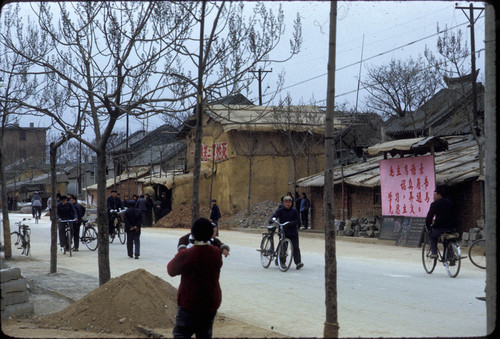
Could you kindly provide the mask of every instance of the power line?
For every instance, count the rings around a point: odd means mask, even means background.
[[[450,30],[455,29],[461,26],[468,25],[470,22],[464,22],[464,23],[456,25],[452,27],[441,30],[438,32],[410,42],[400,46],[391,49],[377,54],[372,56],[336,69],[336,72],[359,64],[365,61],[367,61],[381,56],[411,45],[446,32]],[[301,81],[283,88],[275,93],[279,93],[285,90],[302,84],[319,78],[327,75],[329,73],[324,73]],[[351,94],[353,91],[347,92],[341,95]],[[268,96],[273,93],[269,93],[262,96]],[[477,19],[485,17],[483,15]],[[334,97],[340,96],[339,94]]]

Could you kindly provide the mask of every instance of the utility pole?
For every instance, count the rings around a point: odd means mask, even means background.
[[[470,32],[471,42],[471,65],[472,69],[471,71],[472,79],[471,77],[472,84],[473,106],[473,114],[474,120],[477,119],[477,98],[476,79],[475,46],[474,25],[477,20],[481,14],[485,9],[481,7],[474,7],[472,2],[469,7],[462,7],[456,6],[455,9],[461,9],[462,11],[469,21]],[[474,17],[474,10],[480,10],[480,12],[476,19]],[[469,9],[469,14],[466,13],[465,9]]]
[[[326,317],[324,325],[323,338],[338,338],[339,332],[337,294],[337,274],[335,225],[334,206],[334,171],[335,151],[334,128],[335,80],[336,29],[337,13],[337,1],[331,1],[329,40],[328,74],[327,85],[327,108],[325,120],[325,163],[324,186],[324,213],[325,235],[325,295]]]
[[[253,73],[258,73],[257,78],[259,85],[259,105],[262,106],[262,82],[264,78],[266,74],[264,74],[264,76],[263,78],[262,73],[269,73],[272,72],[272,68],[271,70],[263,70],[262,68],[258,68],[260,69],[256,71],[254,70],[249,71]]]

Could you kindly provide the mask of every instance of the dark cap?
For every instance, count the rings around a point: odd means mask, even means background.
[[[191,233],[196,241],[206,241],[210,240],[213,234],[213,227],[211,221],[205,218],[198,218],[193,224],[191,229]]]
[[[211,199],[211,202],[216,202],[216,199]]]

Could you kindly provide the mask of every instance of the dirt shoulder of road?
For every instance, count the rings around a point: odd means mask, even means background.
[[[10,337],[29,338],[123,338],[172,337],[172,329],[176,311],[175,299],[176,289],[166,282],[144,270],[138,270],[113,279],[99,288],[97,278],[66,269],[59,269],[57,273],[49,274],[47,265],[28,258],[21,258],[4,262],[9,267],[19,267],[28,284],[29,299],[34,303],[35,315],[31,318],[2,320],[2,333]],[[213,333],[214,337],[223,338],[240,337],[273,338],[285,336],[270,329],[264,329],[231,318],[219,312],[214,322]],[[121,312],[128,313],[134,309],[139,314],[144,314],[143,318],[137,316],[131,317],[117,314]],[[136,294],[130,292],[131,284],[137,288]]]

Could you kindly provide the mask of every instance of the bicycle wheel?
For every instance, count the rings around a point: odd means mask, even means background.
[[[431,258],[431,251],[429,239],[427,235],[425,235],[425,239],[423,244],[422,247],[422,261],[424,268],[424,269],[428,274],[432,273],[435,267],[437,262],[437,258]]]
[[[272,247],[271,236],[267,235],[262,238],[262,239],[260,247],[260,255],[261,263],[264,268],[268,268],[272,260],[274,251]]]
[[[284,238],[280,243],[277,250],[278,256],[278,265],[280,269],[283,272],[285,272],[290,268],[293,257],[293,246],[291,240],[287,238]]]
[[[85,229],[84,235],[83,239],[82,239],[89,250],[94,251],[97,249],[98,242],[97,241],[97,233],[93,226],[92,228],[91,226]]]
[[[17,249],[20,250],[21,254],[23,253],[22,241],[22,237],[20,233],[16,231],[12,232],[11,233],[11,246],[12,246]]]
[[[30,237],[29,233],[26,233],[24,236],[23,251],[23,255],[24,253],[27,257],[29,255],[30,251]]]
[[[445,249],[444,258],[445,265],[447,273],[450,277],[455,278],[458,274],[460,270],[461,262],[461,252],[460,248],[457,243],[453,241],[449,243]]]
[[[118,221],[117,225],[116,230],[119,240],[121,244],[125,244],[126,240],[126,233],[124,230],[124,226],[123,228],[120,221]]]
[[[473,264],[479,268],[484,269],[486,269],[486,240],[484,239],[479,239],[475,241],[474,241],[470,247],[468,253],[469,258],[472,263]]]

